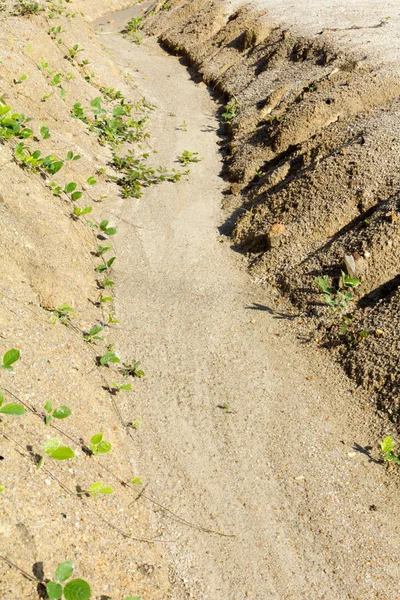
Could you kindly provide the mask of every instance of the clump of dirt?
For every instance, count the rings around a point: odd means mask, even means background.
[[[116,226],[114,208],[122,201],[110,165],[114,150],[93,126],[96,109],[99,115],[125,107],[137,121],[146,115],[140,92],[112,63],[89,27],[77,11],[79,3],[3,2],[0,9],[2,40],[0,51],[0,219],[2,234],[1,270],[0,357],[13,347],[22,353],[13,370],[0,369],[3,403],[17,403],[27,411],[20,417],[1,413],[0,584],[3,600],[43,598],[45,582],[52,578],[57,564],[68,559],[75,562],[75,576],[89,580],[94,596],[122,598],[132,594],[154,599],[168,597],[168,568],[153,542],[160,532],[153,529],[151,513],[137,498],[141,487],[128,482],[135,477],[135,437],[141,434],[127,424],[138,419],[133,402],[136,380],[128,381],[116,367],[96,366],[112,343],[115,329],[111,286],[101,286],[105,274],[111,282],[113,272],[110,266],[102,273],[97,269],[105,266],[97,247],[109,245],[107,260],[113,257],[113,237],[101,221],[109,221],[109,228]],[[56,438],[75,452],[74,460],[57,461],[47,457],[44,467],[37,469],[39,459],[44,455],[43,445],[50,438]],[[68,418],[45,425],[45,404],[50,399],[54,408],[65,405],[73,412]],[[90,439],[100,431],[112,445],[112,452],[96,457],[89,449]],[[129,408],[121,412],[119,395],[113,382],[131,385]],[[114,489],[114,494],[95,498],[86,492],[98,480]],[[83,337],[96,325],[105,342],[89,343]],[[92,2],[92,16],[110,9],[109,2]],[[80,106],[88,120],[77,118]],[[78,215],[75,209],[90,210]],[[36,162],[47,156],[47,163]]]
[[[230,203],[234,219],[232,238],[235,246],[248,254],[250,269],[257,278],[273,282],[300,310],[305,332],[329,347],[358,383],[377,394],[377,402],[396,422],[400,421],[398,409],[398,381],[400,376],[398,356],[399,320],[395,317],[398,308],[399,220],[399,104],[400,81],[391,73],[384,72],[354,53],[338,48],[326,32],[314,37],[300,37],[272,22],[253,8],[243,8],[230,15],[226,4],[205,0],[196,3],[182,0],[173,3],[148,19],[145,25],[146,32],[158,35],[161,43],[174,52],[185,55],[207,83],[222,94],[225,104],[235,101],[235,112],[226,127],[229,134],[227,173],[232,182]],[[359,283],[342,307],[331,309],[325,303],[315,280],[322,275],[338,292],[342,270],[357,279]]]

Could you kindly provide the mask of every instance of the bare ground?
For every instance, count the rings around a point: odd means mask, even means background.
[[[135,80],[158,107],[152,121],[152,136],[160,142],[157,158],[170,165],[183,150],[198,151],[203,162],[191,165],[190,182],[150,190],[144,200],[127,204],[121,209],[117,301],[122,330],[118,344],[122,354],[142,360],[147,378],[135,387],[135,408],[144,425],[140,433],[140,472],[154,495],[191,522],[218,533],[207,533],[175,525],[162,511],[154,518],[167,535],[179,541],[164,548],[170,564],[171,598],[258,599],[277,598],[394,598],[399,596],[397,553],[398,543],[397,490],[392,471],[385,472],[375,448],[386,425],[373,415],[369,401],[324,354],[316,354],[295,338],[296,324],[284,304],[272,290],[255,285],[241,268],[241,256],[235,256],[217,230],[225,218],[220,209],[223,197],[215,105],[204,85],[192,82],[192,72],[149,40],[136,47],[116,34],[130,15],[124,12],[111,25],[100,19],[105,43],[119,66],[132,72]],[[188,122],[187,133],[178,127],[184,121]],[[227,403],[232,412],[220,407]]]

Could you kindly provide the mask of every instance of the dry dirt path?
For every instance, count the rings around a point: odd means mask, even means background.
[[[117,33],[133,13],[126,11],[101,19],[95,26],[118,67],[131,73],[146,97],[158,107],[151,117],[152,142],[158,151],[156,160],[170,168],[183,149],[198,153],[205,160],[192,165],[189,182],[154,186],[139,200],[126,200],[119,209],[117,310],[121,325],[118,349],[122,355],[141,360],[147,377],[135,383],[134,406],[142,424],[132,458],[151,495],[190,521],[235,536],[231,538],[203,532],[176,523],[160,511],[153,516],[160,530],[177,541],[163,547],[171,565],[171,598],[205,600],[373,599],[400,598],[398,551],[398,492],[381,465],[370,461],[365,453],[353,449],[375,443],[380,432],[371,430],[369,412],[343,374],[296,340],[287,318],[278,311],[272,293],[253,284],[240,264],[241,260],[218,233],[218,226],[225,220],[221,208],[224,187],[218,145],[216,107],[204,85],[196,85],[178,59],[163,52],[153,40],[136,47]],[[232,414],[218,407],[226,402],[233,410]],[[177,127],[185,120],[188,124],[186,133]],[[127,395],[119,401],[124,412]]]

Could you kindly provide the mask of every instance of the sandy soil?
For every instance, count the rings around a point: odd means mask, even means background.
[[[398,495],[394,470],[387,471],[377,460],[376,443],[388,425],[373,416],[367,397],[355,391],[354,385],[321,354],[317,354],[297,341],[291,315],[273,291],[254,285],[242,267],[242,257],[233,253],[218,229],[226,217],[220,209],[225,187],[222,179],[216,107],[209,92],[193,73],[149,39],[138,47],[117,34],[132,13],[125,11],[96,23],[103,42],[119,67],[130,72],[150,100],[158,107],[152,118],[152,136],[159,141],[157,161],[176,167],[176,157],[184,150],[197,152],[204,160],[191,166],[190,181],[149,190],[142,200],[125,202],[119,213],[117,308],[121,324],[118,345],[121,354],[140,360],[147,376],[135,386],[134,407],[143,424],[138,436],[139,472],[147,485],[146,497],[163,503],[189,521],[216,533],[208,533],[174,522],[165,511],[155,508],[154,523],[177,542],[162,549],[170,564],[171,599],[251,600],[316,598],[333,599],[379,599],[400,597],[398,560]],[[121,405],[122,412],[132,410],[128,401]],[[187,132],[179,127],[186,120]]]

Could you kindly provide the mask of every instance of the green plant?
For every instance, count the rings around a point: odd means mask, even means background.
[[[123,368],[121,368],[121,373],[125,376],[139,377],[143,377],[145,375],[143,371],[139,369],[140,361],[131,360],[133,361],[130,363],[123,363]]]
[[[110,280],[105,276],[103,280],[98,282],[99,287],[102,288],[111,287],[115,285],[115,283],[114,282]]]
[[[102,332],[104,328],[101,326],[93,326],[88,333],[84,335],[84,340],[90,343],[92,343],[95,341],[104,341],[104,338],[99,336],[98,333]]]
[[[141,486],[143,485],[143,482],[141,478],[139,477],[135,477],[130,480],[130,483]]]
[[[107,351],[100,359],[100,364],[104,366],[108,366],[110,362],[111,363],[119,363],[121,362],[119,357],[112,351]]]
[[[71,317],[72,316],[76,316],[76,314],[73,310],[71,306],[67,304],[63,304],[58,307],[52,311],[54,315],[55,319],[55,321],[58,319],[64,324],[68,323]]]
[[[4,491],[5,490],[5,486],[1,485],[0,486],[0,493]]]
[[[75,458],[75,454],[73,450],[67,446],[62,446],[60,440],[57,438],[51,438],[45,442],[42,448],[45,455],[49,456],[55,460],[61,461]],[[45,456],[40,459],[40,460],[37,466],[38,470],[42,467],[45,461]]]
[[[0,364],[0,368],[2,368],[9,371],[13,371],[13,366],[12,366],[20,357],[20,351],[17,349],[11,349],[6,352],[2,358],[2,363]]]
[[[74,59],[77,57],[78,53],[83,51],[83,49],[79,48],[79,45],[77,44],[76,43],[73,47],[68,50],[68,56],[65,58]]]
[[[330,286],[328,282],[328,276],[320,276],[314,281],[324,295],[324,301],[332,310],[344,309],[346,308],[354,296],[350,290],[358,286],[360,282],[358,279],[347,276],[342,270],[339,285],[346,290],[344,293]]]
[[[119,384],[115,382],[112,382],[112,390],[119,391],[131,391],[132,387],[132,385],[130,384]]]
[[[126,32],[130,34],[133,33],[137,32],[143,20],[143,17],[136,17],[138,18],[133,18],[127,23],[126,28]]]
[[[93,436],[90,441],[90,449],[95,457],[99,454],[104,454],[108,453],[112,450],[112,446],[110,442],[103,440],[103,433],[98,433]]]
[[[73,217],[78,217],[86,215],[91,213],[92,211],[92,206],[87,206],[83,208],[79,207],[77,207],[75,208],[72,214]]]
[[[26,80],[28,75],[24,74],[22,75],[18,78],[13,80],[14,84],[19,84]]]
[[[119,320],[114,318],[114,317],[110,312],[108,315],[108,324],[112,324],[115,323],[113,324],[119,323]]]
[[[66,160],[69,161],[71,160],[76,161],[80,159],[81,157],[81,155],[77,154],[75,155],[73,151],[68,151],[67,155],[66,156]]]
[[[99,245],[97,248],[96,255],[99,257],[103,256],[103,255],[111,249],[111,245],[109,244],[105,246],[103,246]]]
[[[178,161],[182,164],[186,166],[191,163],[196,163],[201,161],[202,159],[198,157],[198,152],[191,152],[186,150],[185,149],[179,157],[178,155]]]
[[[400,457],[394,454],[394,449],[396,444],[393,440],[392,436],[386,436],[380,444],[381,449],[383,453],[383,460],[386,462],[394,462],[400,464]]]
[[[11,113],[11,107],[5,104],[0,101],[0,138],[7,139],[11,139],[15,137],[21,139],[27,139],[33,135],[33,131],[25,126],[31,119],[26,118],[24,114],[15,113]]]
[[[112,227],[108,227],[109,221],[107,220],[103,220],[99,225],[99,227],[102,233],[108,236],[111,236],[116,234],[117,232],[116,228]]]
[[[183,131],[187,132],[188,123],[184,120],[182,124],[180,126],[179,124],[179,129],[181,129]]]
[[[116,257],[111,257],[107,262],[96,267],[95,270],[96,271],[100,273],[104,272],[105,271],[110,268],[116,259]]]
[[[0,413],[3,414],[16,416],[20,416],[24,414],[25,414],[26,410],[25,409],[22,405],[15,403],[8,403],[4,404],[4,396],[1,392],[0,395]]]
[[[100,303],[104,303],[111,302],[113,301],[113,297],[109,296],[103,296],[102,292],[101,294],[100,292],[99,301]]]
[[[63,588],[62,584],[73,575],[74,567],[73,562],[69,561],[58,564],[54,577],[54,581],[49,581],[46,585],[46,590],[49,600],[58,600],[63,597],[67,600],[89,600],[92,595],[91,589],[88,583],[82,579],[71,579]]]
[[[70,416],[72,412],[70,408],[64,405],[62,405],[54,409],[51,400],[47,400],[44,406],[46,412],[45,421],[46,424],[50,424],[53,418],[61,420],[66,418]]]
[[[41,170],[53,175],[57,173],[64,165],[63,161],[52,155],[42,157],[40,151],[38,150],[32,152],[30,148],[23,142],[17,145],[14,152],[16,157],[22,164],[24,166],[34,171]]]
[[[225,122],[229,122],[237,116],[239,109],[239,104],[235,97],[228,103],[228,104],[224,106],[224,111],[221,116]]]
[[[38,4],[40,3],[30,0],[19,0],[14,6],[12,12],[13,15],[22,16],[38,14],[45,9]]]
[[[127,426],[133,428],[131,429],[139,430],[139,429],[141,425],[141,421],[138,419],[136,419],[136,420],[132,422],[129,422],[128,421]]]
[[[99,481],[92,484],[87,491],[82,492],[84,493],[88,493],[94,497],[95,499],[101,494],[106,495],[110,495],[114,493],[114,489],[112,487],[108,486],[104,486],[103,481]]]
[[[92,176],[87,179],[87,183],[92,186],[96,184],[97,183],[96,179]]]
[[[43,139],[49,139],[51,136],[49,129],[47,126],[43,125],[40,130],[40,133]]]

